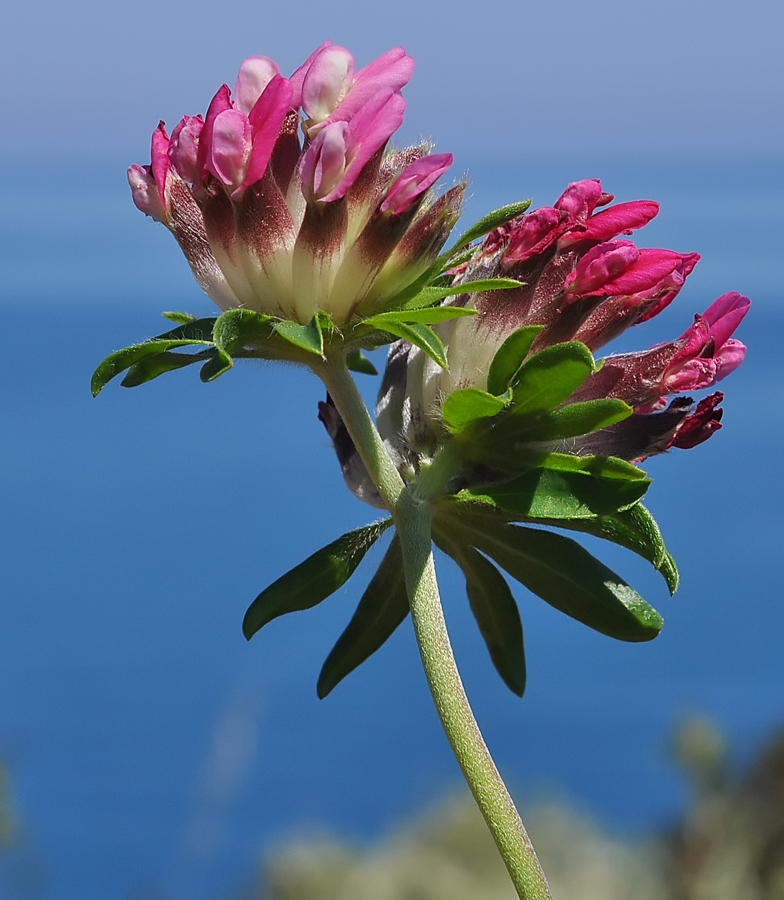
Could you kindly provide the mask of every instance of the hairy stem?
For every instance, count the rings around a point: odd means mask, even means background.
[[[455,470],[456,462],[447,448],[437,455],[414,492],[407,488],[388,453],[351,375],[342,357],[329,359],[312,367],[324,382],[370,475],[394,518],[402,549],[406,583],[414,627],[427,680],[444,729],[467,782],[497,845],[521,900],[551,900],[548,885],[524,826],[486,745],[473,714],[458,671],[445,623],[437,583],[432,550],[430,499],[440,492]]]

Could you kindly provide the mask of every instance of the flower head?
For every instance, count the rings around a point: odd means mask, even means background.
[[[500,388],[489,383],[495,356],[512,335],[528,331],[526,350],[517,362],[520,366],[543,350],[579,341],[593,352],[631,326],[651,318],[672,302],[700,257],[696,254],[637,247],[632,241],[618,238],[650,222],[659,209],[652,200],[610,205],[613,196],[604,193],[598,180],[572,183],[553,206],[530,211],[488,234],[467,262],[452,270],[455,284],[502,275],[520,281],[519,287],[504,291],[468,292],[448,299],[447,303],[477,311],[475,316],[456,318],[435,327],[447,351],[449,369],[442,368],[419,349],[403,342],[393,347],[379,401],[379,427],[401,466],[416,466],[452,437],[443,409],[451,394],[466,388],[495,393],[510,386],[506,381]],[[594,453],[636,462],[670,447],[694,447],[721,427],[720,392],[693,406],[691,399],[671,396],[709,388],[734,370],[744,358],[745,346],[731,336],[748,309],[750,300],[733,291],[718,300],[677,339],[640,352],[610,355],[572,387],[560,402],[585,404],[599,400],[621,401],[631,407],[623,418],[586,433],[543,439],[544,430],[531,427],[528,442],[519,424],[511,428],[512,415],[502,412],[494,426],[497,434],[514,432],[517,447],[531,446],[542,452],[565,452],[582,456]],[[505,405],[488,402],[488,409],[498,412]]]
[[[351,52],[327,41],[289,78],[284,78],[274,60],[259,55],[242,62],[233,92],[225,84],[216,92],[204,116],[184,116],[169,136],[162,122],[153,134],[150,166],[131,166],[127,174],[136,206],[168,227],[178,241],[201,286],[221,309],[245,308],[304,325],[321,309],[338,325],[379,310],[426,271],[446,239],[460,208],[463,186],[452,189],[441,202],[432,202],[431,187],[453,162],[450,154],[431,155],[426,143],[397,153],[384,152],[391,137],[402,122],[405,106],[401,91],[413,73],[413,59],[398,46],[357,72]]]

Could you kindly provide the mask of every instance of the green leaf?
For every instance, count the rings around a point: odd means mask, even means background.
[[[530,207],[532,200],[530,199],[525,201],[509,204],[487,214],[459,237],[457,241],[445,252],[439,256],[437,262],[443,268],[456,252],[466,245],[521,215]]]
[[[277,580],[258,595],[246,612],[243,623],[243,633],[248,640],[266,624],[279,616],[292,612],[311,608],[324,600],[342,586],[351,576],[370,547],[393,522],[390,518],[347,533],[315,553]]]
[[[454,434],[462,431],[473,422],[479,419],[493,416],[505,408],[509,401],[477,388],[466,388],[453,391],[444,402],[442,409],[442,416],[445,423]]]
[[[125,348],[109,355],[102,361],[93,374],[91,382],[91,388],[93,396],[97,396],[106,384],[115,377],[138,362],[146,357],[163,353],[173,348],[194,345],[203,345],[212,346],[212,342],[207,340],[181,339],[167,340],[153,339],[140,344]]]
[[[378,375],[378,371],[372,362],[359,350],[351,350],[346,357],[346,364],[349,370],[363,374],[372,375]]]
[[[498,433],[495,437],[499,440],[515,440],[523,442],[550,442],[585,435],[614,424],[627,418],[633,413],[633,409],[621,400],[610,398],[603,398],[590,401],[573,403],[542,414],[535,418],[527,416],[512,415],[499,424]]]
[[[476,315],[477,310],[451,306],[440,306],[417,309],[408,309],[379,314],[364,320],[363,324],[384,330],[388,324],[402,323],[407,324],[419,324],[430,325],[457,318]]]
[[[450,296],[497,290],[508,290],[522,287],[523,283],[515,279],[499,278],[490,278],[465,282],[457,285],[426,287],[407,303],[405,309],[428,307]]]
[[[510,415],[536,415],[550,410],[564,402],[586,379],[594,371],[595,365],[591,353],[584,344],[574,341],[550,346],[531,357],[520,367],[512,382],[515,403]]]
[[[432,329],[426,325],[395,322],[386,322],[382,330],[399,338],[403,338],[418,347],[444,369],[448,368],[447,360],[444,346],[440,339]]]
[[[551,532],[527,527],[499,523],[489,516],[483,516],[481,528],[472,528],[470,520],[461,519],[457,524],[475,547],[487,555],[530,590],[555,608],[599,632],[619,640],[635,642],[651,640],[657,636],[663,624],[661,616],[627,583],[573,540]]]
[[[276,330],[281,337],[301,349],[322,357],[324,346],[322,328],[322,319],[317,313],[305,326],[296,322],[288,320],[277,323]]]
[[[497,484],[465,489],[455,496],[458,501],[487,503],[518,516],[556,520],[580,518],[591,518],[624,510],[639,502],[650,484],[650,479],[631,480],[610,478],[600,478],[584,472],[561,472],[545,469],[535,469],[513,479]]]
[[[121,383],[122,387],[134,387],[147,382],[163,374],[204,360],[209,351],[194,354],[167,352],[146,356],[129,368],[125,377]]]
[[[437,539],[439,546],[458,563],[466,579],[466,588],[470,606],[497,672],[509,689],[519,697],[523,696],[526,684],[526,666],[522,625],[517,604],[505,578],[493,564],[470,546],[457,546]]]
[[[534,341],[543,329],[541,325],[523,327],[511,333],[498,350],[493,359],[489,369],[487,383],[489,392],[493,394],[502,394],[512,385],[531,348]]]
[[[671,595],[677,590],[679,579],[678,569],[673,558],[667,551],[660,531],[654,518],[642,504],[638,503],[627,510],[594,519],[584,519],[567,521],[557,520],[550,520],[549,524],[559,527],[584,533],[609,541],[630,550],[651,563],[664,579]]]
[[[233,367],[233,361],[230,355],[220,347],[216,347],[214,354],[202,367],[199,374],[200,380],[205,383],[211,382],[227,372]]]
[[[213,330],[213,339],[216,345],[230,354],[236,350],[249,344],[268,341],[274,334],[273,320],[270,316],[247,309],[232,309],[225,312],[216,320]]]
[[[352,618],[325,661],[317,683],[317,694],[320,699],[326,697],[338,683],[380,648],[404,620],[410,611],[404,578],[402,556],[399,539],[395,535],[378,569],[364,593]]]
[[[187,313],[171,311],[162,312],[163,317],[173,322],[181,324],[187,324],[196,321],[196,317]]]

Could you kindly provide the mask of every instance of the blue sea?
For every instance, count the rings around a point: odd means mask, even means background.
[[[3,360],[0,370],[0,754],[20,828],[17,844],[0,853],[0,897],[32,896],[50,900],[212,900],[243,881],[261,856],[303,829],[325,828],[359,841],[374,839],[460,783],[421,671],[410,623],[325,701],[317,701],[314,685],[323,660],[347,621],[380,553],[369,555],[356,580],[316,609],[273,622],[248,644],[239,629],[245,608],[263,587],[319,547],[374,515],[347,492],[315,411],[324,390],[312,376],[291,368],[245,363],[208,386],[189,368],[130,391],[112,384],[95,400],[89,395],[90,372],[107,353],[167,329],[161,310],[211,313],[169,234],[132,208],[121,160],[81,160],[52,172],[27,162],[3,166],[0,247]],[[529,668],[529,689],[523,701],[509,694],[494,672],[467,606],[460,574],[439,559],[445,608],[461,670],[485,736],[523,811],[542,797],[566,798],[614,829],[638,834],[675,820],[687,797],[668,744],[675,724],[693,713],[708,713],[726,735],[738,766],[784,721],[784,602],[782,596],[782,377],[784,204],[780,159],[566,159],[458,160],[474,179],[465,223],[493,207],[532,195],[538,205],[552,204],[568,181],[595,176],[620,199],[657,198],[662,214],[638,236],[641,244],[702,253],[703,259],[671,309],[624,337],[624,350],[678,336],[718,295],[733,289],[751,296],[754,304],[738,335],[750,348],[746,362],[725,384],[725,427],[705,445],[651,460],[648,501],[681,568],[682,586],[673,599],[650,566],[613,546],[590,545],[659,609],[667,622],[659,639],[646,645],[624,645],[589,631],[519,589]],[[363,386],[370,401],[377,386],[367,377]]]

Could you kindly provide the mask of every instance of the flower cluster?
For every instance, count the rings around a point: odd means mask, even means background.
[[[444,371],[416,347],[400,342],[392,348],[378,409],[379,427],[401,465],[416,465],[418,456],[431,456],[447,436],[441,413],[445,400],[456,390],[466,388],[488,389],[488,373],[497,351],[515,330],[537,325],[539,331],[530,346],[530,355],[561,342],[579,341],[595,352],[630,326],[651,319],[672,302],[700,257],[694,253],[682,254],[662,249],[641,249],[620,236],[646,225],[659,211],[654,201],[636,201],[609,205],[614,198],[604,192],[598,179],[572,183],[553,206],[530,211],[488,234],[469,259],[451,271],[456,284],[499,275],[519,280],[519,289],[467,293],[450,298],[449,303],[475,310],[475,316],[453,319],[435,327],[448,353],[450,368]],[[711,387],[742,363],[746,347],[731,336],[751,302],[736,292],[723,295],[678,338],[641,352],[612,355],[569,396],[569,403],[614,398],[628,404],[634,413],[616,424],[564,440],[538,445],[539,450],[585,455],[592,454],[638,461],[672,447],[693,448],[720,427],[722,393],[716,392],[693,406],[692,399],[669,395]]]
[[[185,116],[169,135],[162,121],[153,134],[150,166],[130,166],[128,177],[137,208],[166,225],[178,241],[200,285],[221,309],[245,308],[305,325],[319,309],[328,313],[337,325],[383,308],[427,269],[441,248],[459,212],[464,186],[458,185],[433,203],[429,189],[453,162],[451,154],[431,154],[427,143],[384,155],[387,142],[402,122],[405,105],[401,91],[412,75],[414,60],[398,46],[357,72],[350,52],[327,41],[287,80],[273,61],[260,55],[243,61],[233,93],[224,84],[213,97],[205,116]]]

